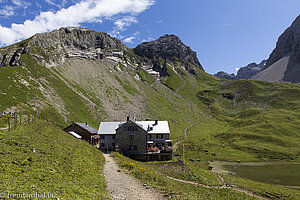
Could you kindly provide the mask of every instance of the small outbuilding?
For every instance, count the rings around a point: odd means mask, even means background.
[[[64,131],[72,135],[78,139],[82,139],[85,140],[94,145],[97,145],[99,142],[100,136],[97,134],[98,130],[91,126],[86,122],[87,123],[79,123],[73,122],[73,123],[64,129]]]

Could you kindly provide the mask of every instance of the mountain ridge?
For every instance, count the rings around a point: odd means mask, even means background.
[[[233,74],[235,73],[229,74],[225,72],[221,71],[213,75],[219,78],[221,78],[231,80],[248,79],[252,78],[254,76],[260,72],[265,68],[266,60],[264,60],[257,64],[255,62],[251,63],[244,67],[239,68],[238,72],[237,70],[237,75]]]
[[[140,56],[117,40],[109,38],[107,34],[99,35],[99,40],[94,39],[98,35],[94,32],[74,28],[70,30],[62,29],[46,34],[42,34],[8,47],[1,49],[1,54],[14,55],[17,49],[22,49],[18,62],[21,64],[12,66],[7,65],[1,69],[0,77],[2,82],[0,86],[0,110],[7,112],[25,112],[33,115],[37,112],[41,113],[44,118],[62,128],[73,121],[86,122],[97,128],[100,121],[123,121],[128,114],[137,116],[138,120],[147,118],[163,120],[168,120],[172,134],[172,140],[179,141],[182,137],[183,130],[193,125],[193,129],[189,130],[187,141],[189,147],[195,146],[197,150],[193,153],[199,153],[207,149],[216,153],[220,159],[241,159],[240,155],[246,155],[247,160],[274,159],[298,160],[300,155],[295,146],[298,128],[297,95],[287,94],[298,94],[300,88],[295,85],[266,83],[252,80],[241,80],[231,81],[220,79],[208,74],[198,67],[186,60],[173,56],[156,56],[152,57]],[[98,46],[95,42],[85,44],[81,38],[88,40],[100,41]],[[101,37],[108,37],[108,41],[101,42]],[[271,144],[266,147],[266,136]],[[226,151],[221,148],[221,144],[226,144]],[[225,152],[240,152],[236,155]],[[159,69],[165,70],[165,75]],[[283,133],[286,137],[280,138]],[[53,38],[48,37],[52,34]]]

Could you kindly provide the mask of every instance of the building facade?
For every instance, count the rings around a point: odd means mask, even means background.
[[[170,133],[169,126],[167,121],[132,121],[128,119],[124,122],[101,122],[98,132],[98,135],[100,135],[100,149],[106,151],[117,151],[126,156],[139,160],[168,160],[172,159],[172,154],[171,141],[169,137]]]
[[[129,120],[125,123],[123,123],[120,127],[116,129],[116,143],[118,146],[118,151],[123,154],[126,155],[134,154],[147,153],[147,132],[140,126],[136,123]]]

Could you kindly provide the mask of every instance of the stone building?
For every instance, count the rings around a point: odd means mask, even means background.
[[[117,151],[126,156],[139,160],[168,160],[172,159],[171,141],[169,138],[170,133],[169,126],[167,121],[131,121],[128,116],[127,121],[123,122],[101,122],[98,132],[98,135],[100,135],[100,149],[106,151]]]

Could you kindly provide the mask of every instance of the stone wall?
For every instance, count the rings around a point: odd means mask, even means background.
[[[131,121],[128,121],[123,125],[116,130],[116,143],[120,152],[121,153],[125,155],[132,154],[147,153],[147,132],[142,128],[137,125]],[[130,146],[135,146],[135,148],[130,150]]]
[[[112,134],[111,135],[100,135],[100,148],[101,150],[106,151],[108,150],[109,151],[115,150],[115,146],[113,146],[113,143],[116,144],[116,139],[112,138],[116,135]],[[104,148],[101,144],[104,143]],[[104,139],[102,139],[103,137],[104,136]]]

